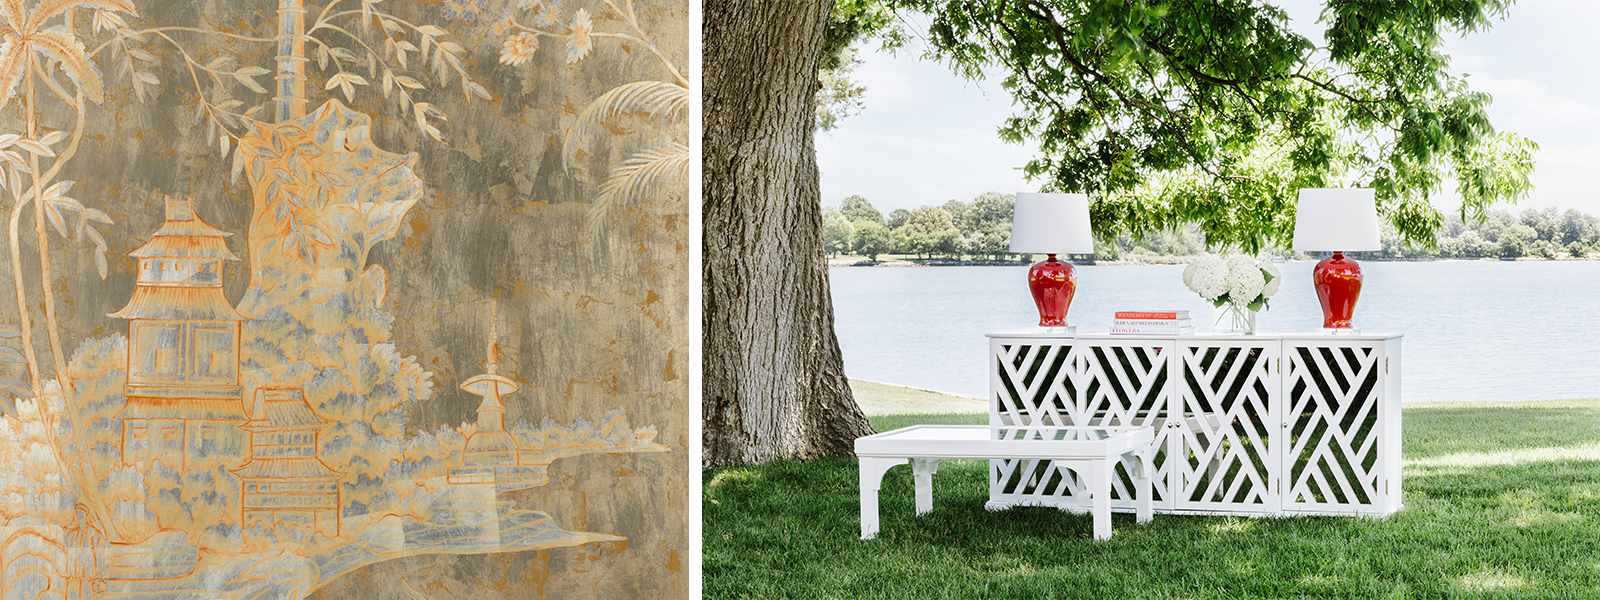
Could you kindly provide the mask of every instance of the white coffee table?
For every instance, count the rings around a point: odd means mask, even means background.
[[[862,539],[873,539],[879,530],[878,495],[884,473],[893,466],[910,462],[914,473],[916,508],[918,516],[932,510],[932,478],[939,460],[949,458],[994,459],[1049,459],[1085,478],[1092,501],[1095,539],[1111,538],[1110,495],[1113,467],[1125,454],[1134,457],[1130,474],[1136,485],[1136,520],[1141,523],[1151,520],[1153,428],[1146,426],[1122,427],[1022,427],[1008,426],[918,425],[856,439],[854,448],[859,459]]]

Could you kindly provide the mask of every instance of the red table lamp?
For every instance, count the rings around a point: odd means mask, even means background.
[[[1012,253],[1048,254],[1046,260],[1033,265],[1029,272],[1029,287],[1039,312],[1041,327],[1067,327],[1066,315],[1076,288],[1076,273],[1071,264],[1057,260],[1056,254],[1092,254],[1094,250],[1092,231],[1090,225],[1088,196],[1080,194],[1033,193],[1017,193],[1010,246]]]
[[[1293,247],[1297,251],[1332,251],[1333,255],[1317,264],[1313,270],[1313,282],[1324,316],[1324,328],[1334,333],[1355,332],[1351,318],[1362,287],[1363,277],[1359,265],[1342,254],[1346,251],[1372,251],[1381,249],[1374,190],[1358,188],[1310,188],[1300,190]]]

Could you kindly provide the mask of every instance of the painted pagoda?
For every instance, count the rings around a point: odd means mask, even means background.
[[[249,462],[232,471],[242,480],[241,523],[246,529],[260,522],[270,529],[280,523],[334,537],[338,535],[340,527],[340,507],[339,474],[322,461],[318,453],[320,431],[332,424],[315,413],[306,401],[302,389],[263,389],[256,392],[252,419],[242,427],[251,433]]]
[[[472,377],[461,384],[462,390],[484,397],[477,410],[477,428],[465,441],[462,466],[448,469],[447,482],[454,484],[479,483],[532,483],[541,484],[547,481],[546,465],[519,464],[520,449],[515,439],[504,427],[505,408],[501,396],[513,393],[520,388],[515,382],[497,373],[499,353],[497,341],[497,321],[492,326],[488,344],[486,373]]]
[[[136,288],[127,306],[108,316],[129,320],[128,378],[125,390],[126,405],[118,415],[123,424],[122,462],[141,466],[159,460],[165,467],[186,470],[203,469],[218,461],[224,466],[235,466],[244,451],[243,432],[237,427],[248,419],[242,403],[239,357],[241,322],[245,320],[227,301],[222,290],[224,261],[237,259],[223,241],[227,235],[197,217],[189,200],[166,199],[166,221],[147,243],[130,254],[138,260]]]

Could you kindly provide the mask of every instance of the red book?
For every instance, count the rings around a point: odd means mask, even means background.
[[[1180,311],[1156,311],[1134,312],[1115,312],[1115,318],[1120,319],[1185,319],[1189,318],[1189,312],[1185,310]]]

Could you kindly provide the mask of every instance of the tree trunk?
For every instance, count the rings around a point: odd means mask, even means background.
[[[823,240],[813,124],[818,68],[831,1],[706,0],[703,10],[703,425],[704,467],[853,454],[853,439],[873,432],[849,391],[836,338]]]

